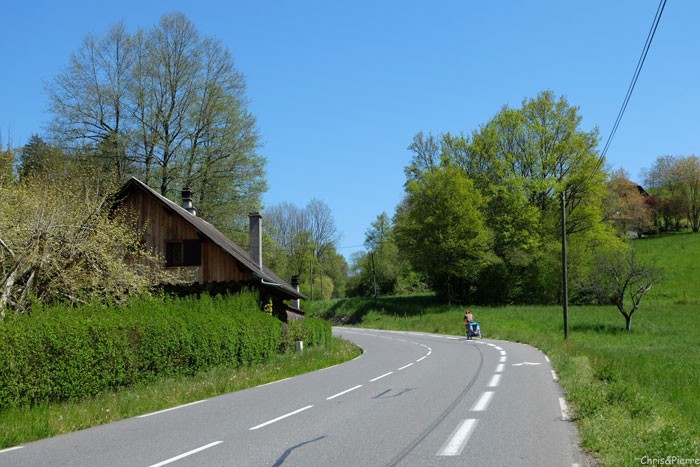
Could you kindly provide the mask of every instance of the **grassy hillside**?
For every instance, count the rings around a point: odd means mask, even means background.
[[[695,421],[700,409],[700,314],[696,283],[700,285],[700,235],[685,234],[634,241],[641,258],[652,260],[665,270],[665,279],[649,295],[633,318],[631,333],[624,330],[625,320],[614,307],[570,307],[570,337],[564,342],[562,307],[513,307],[489,308],[471,307],[487,338],[503,339],[528,343],[542,349],[549,355],[560,376],[560,381],[574,410],[583,446],[595,461],[605,465],[638,465],[645,455],[647,459],[674,456],[694,459],[700,455],[700,429]],[[361,326],[389,329],[419,330],[459,335],[463,333],[462,317],[465,306],[440,305],[426,295],[413,300],[407,297],[372,300],[352,300],[316,303],[313,309],[315,314],[332,317],[337,322],[349,319],[360,322]]]
[[[700,294],[698,294],[698,287],[700,283],[700,234],[685,233],[673,235],[647,238],[633,241],[640,257],[654,262],[666,272],[663,283],[651,292],[649,298],[656,303],[681,304],[700,304]]]

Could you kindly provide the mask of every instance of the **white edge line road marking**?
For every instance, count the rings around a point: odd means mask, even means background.
[[[150,413],[137,416],[136,418],[144,418],[176,410],[186,407],[201,403],[207,401],[205,400],[199,400],[201,401],[197,401],[190,403],[166,409],[163,410]]]
[[[504,350],[502,348],[498,346],[494,346],[495,349],[500,351]]]
[[[416,360],[416,364],[417,363],[427,358],[427,356],[424,356],[420,358],[421,359]]]
[[[551,370],[552,378],[554,382],[557,382],[558,380],[558,376],[555,371],[556,370]]]
[[[544,357],[547,363],[550,363],[550,361],[549,357],[545,355]]]
[[[414,363],[410,363],[406,365],[397,369],[397,371],[400,371],[409,367],[413,365],[414,365]]]
[[[389,371],[391,372],[386,373],[375,378],[370,380],[370,382],[374,382],[385,377],[390,375],[393,374],[393,371]]]
[[[250,428],[249,427],[249,431],[257,430],[258,429],[274,423],[309,409],[313,407],[313,405],[309,405],[302,408],[268,421]]]
[[[498,373],[499,373],[503,372],[504,368],[504,364],[503,363],[499,363],[496,368],[495,372]]]
[[[457,427],[450,437],[437,454],[439,456],[457,456],[461,454],[470,436],[478,421],[477,419],[466,419]]]
[[[507,361],[507,357],[505,356],[501,356],[499,362],[501,363],[505,363]]]
[[[494,374],[488,384],[488,387],[496,387],[499,385],[501,377],[501,374]]]
[[[362,387],[362,385],[358,385],[353,387],[336,394],[332,396],[326,398],[326,400],[331,400],[345,394]]]
[[[505,350],[500,350],[500,355],[504,356],[508,354],[506,352]]]
[[[189,456],[199,452],[217,445],[222,443],[224,441],[217,441],[201,447],[187,452],[175,457],[166,460],[156,464],[151,465],[150,467],[160,467],[171,463]]]
[[[16,447],[5,448],[7,449],[0,450],[0,454],[16,450],[23,449],[23,446],[14,446]]]
[[[494,391],[485,391],[481,396],[474,406],[472,407],[471,411],[485,411],[489,404],[494,394]]]
[[[430,349],[426,355],[428,356],[431,355],[432,351],[432,349]]]
[[[562,419],[565,421],[569,421],[569,411],[568,406],[564,398],[560,397],[559,399],[559,403],[561,411]]]

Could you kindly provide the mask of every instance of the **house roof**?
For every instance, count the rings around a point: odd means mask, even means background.
[[[288,298],[295,299],[307,299],[304,295],[300,293],[287,282],[278,276],[270,269],[263,265],[262,269],[251,259],[250,254],[223,234],[211,224],[201,218],[194,215],[136,178],[132,177],[121,189],[117,196],[118,201],[122,199],[131,191],[135,189],[143,191],[157,199],[164,207],[179,216],[196,230],[199,234],[218,246],[242,266],[252,272],[253,276],[259,279],[262,287],[276,289]]]

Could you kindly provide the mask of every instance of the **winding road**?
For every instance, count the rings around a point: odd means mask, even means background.
[[[0,451],[0,466],[281,466],[570,466],[584,465],[577,445],[574,425],[567,420],[566,405],[547,357],[530,346],[494,340],[470,340],[454,336],[334,327],[334,333],[358,344],[365,352],[357,359],[331,368],[202,401]]]

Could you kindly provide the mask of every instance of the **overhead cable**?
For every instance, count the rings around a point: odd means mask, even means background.
[[[631,82],[610,134],[600,155],[599,164],[600,165],[604,159],[610,146],[612,140],[619,126],[635,86],[652,42],[667,0],[660,0],[660,2],[649,32],[642,52],[639,59]]]

